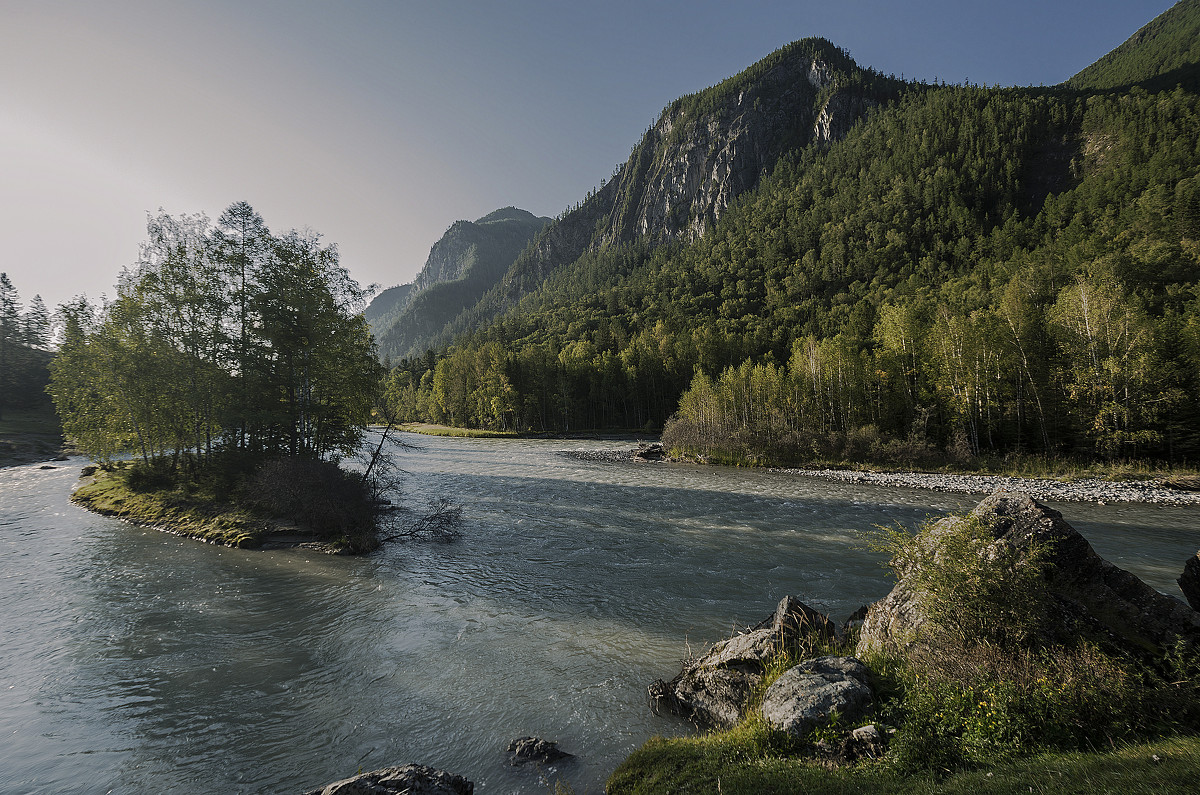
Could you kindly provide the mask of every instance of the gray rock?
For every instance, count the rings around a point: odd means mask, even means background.
[[[790,595],[782,599],[773,614],[751,630],[715,644],[699,658],[686,662],[681,673],[668,683],[659,679],[648,687],[653,708],[688,717],[702,726],[729,727],[740,719],[750,695],[761,682],[763,673],[776,655],[786,651],[798,654],[812,647],[818,639],[836,636],[836,627],[828,618]]]
[[[839,754],[844,762],[851,763],[863,759],[878,759],[886,754],[888,745],[888,736],[873,723],[865,726],[854,729],[843,742]]]
[[[522,765],[527,763],[548,764],[568,758],[573,758],[573,755],[557,748],[557,742],[534,737],[522,737],[512,741],[507,748],[511,755],[510,760],[510,765]]]
[[[473,795],[474,784],[465,778],[426,766],[411,764],[398,767],[390,767],[357,775],[309,792],[305,795]]]
[[[631,458],[636,461],[660,461],[664,459],[665,453],[662,443],[651,443],[644,444],[632,452]]]
[[[1178,578],[1177,582],[1189,605],[1195,610],[1200,610],[1200,551],[1189,559],[1185,565],[1182,575]]]
[[[1154,657],[1181,640],[1186,645],[1200,648],[1200,615],[1177,599],[1159,593],[1132,574],[1101,558],[1084,538],[1054,510],[1040,504],[1027,495],[1001,490],[982,501],[971,513],[988,527],[995,540],[985,555],[1006,546],[1016,550],[1019,561],[1035,547],[1050,548],[1044,575],[1047,596],[1041,615],[1034,616],[1044,643],[1069,643],[1084,637],[1112,652]],[[869,608],[855,653],[863,657],[876,650],[903,653],[919,650],[936,654],[955,653],[946,643],[959,643],[935,626],[922,611],[922,595],[908,576],[902,576],[890,594]],[[938,523],[943,529],[960,520],[952,517]]]
[[[873,693],[867,681],[867,668],[860,660],[848,657],[821,657],[800,663],[787,671],[769,687],[763,697],[761,713],[771,726],[802,738],[814,729],[827,724],[835,711],[845,722],[855,722],[866,714],[873,702]]]

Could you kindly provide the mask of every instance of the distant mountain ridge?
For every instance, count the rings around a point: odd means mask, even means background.
[[[473,221],[456,221],[433,246],[425,264],[413,283],[390,288],[375,298],[363,313],[379,346],[381,356],[399,357],[424,353],[428,336],[442,327],[446,317],[453,317],[476,301],[499,280],[525,246],[551,220],[514,207],[504,207]]]

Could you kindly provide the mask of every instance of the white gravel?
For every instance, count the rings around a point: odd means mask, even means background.
[[[892,473],[823,469],[773,469],[773,471],[847,482],[972,494],[989,494],[1001,488],[1028,493],[1036,499],[1047,501],[1110,503],[1148,503],[1166,505],[1200,505],[1200,492],[1183,491],[1165,486],[1158,480],[1136,481],[1111,481],[1089,478],[1066,481],[986,475],[916,473]]]

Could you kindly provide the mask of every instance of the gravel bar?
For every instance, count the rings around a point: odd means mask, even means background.
[[[1200,492],[1185,491],[1165,486],[1159,480],[1136,481],[1109,481],[1092,478],[1065,481],[989,475],[867,472],[848,470],[816,469],[772,469],[771,471],[845,482],[971,494],[989,494],[999,489],[1024,492],[1041,501],[1111,503],[1144,503],[1181,506],[1200,505]]]

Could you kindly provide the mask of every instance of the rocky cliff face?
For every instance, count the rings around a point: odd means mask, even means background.
[[[519,257],[488,305],[474,314],[474,321],[493,315],[535,288],[553,271],[576,260],[589,249],[641,240],[657,245],[679,240],[692,242],[713,227],[736,197],[754,187],[784,153],[811,143],[828,144],[841,138],[874,106],[899,92],[900,83],[859,69],[846,54],[822,39],[807,39],[793,43],[718,86],[674,101],[663,113],[611,179],[581,205],[550,224],[542,235]],[[468,330],[462,322],[452,332]]]
[[[828,143],[840,139],[878,100],[859,85],[849,86],[853,63],[827,43],[811,40],[790,46],[751,75],[680,100],[668,107],[617,175],[618,188],[613,208],[597,243],[623,242],[641,236],[659,244],[680,239],[690,242],[702,236],[718,220],[735,197],[754,187],[784,152],[813,142]]]

